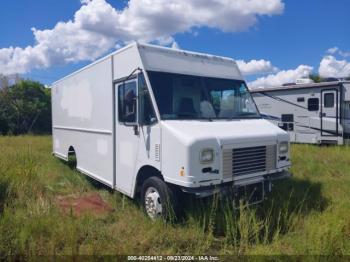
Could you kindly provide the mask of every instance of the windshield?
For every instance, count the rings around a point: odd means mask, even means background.
[[[253,118],[261,118],[255,104],[244,82],[245,81],[185,75],[150,71],[149,70],[148,74],[153,91],[162,120],[193,119],[230,119]]]

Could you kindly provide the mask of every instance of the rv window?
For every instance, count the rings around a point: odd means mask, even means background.
[[[294,123],[293,123],[281,122],[283,123],[278,123],[278,126],[282,129],[286,131],[294,131]]]
[[[286,123],[278,123],[278,127],[279,127],[284,130],[287,131],[288,131],[288,124]]]
[[[311,111],[318,111],[319,109],[319,99],[317,98],[309,98],[308,101],[308,110]]]
[[[329,108],[335,107],[334,106],[334,93],[326,93],[324,96],[324,107]]]
[[[288,131],[294,131],[294,123],[288,123]]]
[[[297,100],[297,102],[304,102],[305,100],[305,98],[303,97],[298,97]]]
[[[292,114],[282,114],[281,117],[282,123],[279,124],[279,127],[287,131],[293,131],[294,129],[294,115]]]
[[[118,86],[118,110],[119,120],[120,122],[129,123],[135,123],[136,121],[137,104],[136,95],[136,81],[130,81],[132,82],[123,83]]]
[[[281,117],[282,122],[294,122],[294,115],[292,114],[282,114]]]

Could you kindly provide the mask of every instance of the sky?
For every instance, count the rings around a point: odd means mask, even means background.
[[[0,4],[0,74],[10,75],[19,74],[24,77],[36,80],[48,85],[118,48],[135,41],[230,57],[235,59],[250,88],[279,85],[295,81],[312,73],[319,74],[324,77],[350,77],[350,0],[190,0],[34,0],[2,0]]]

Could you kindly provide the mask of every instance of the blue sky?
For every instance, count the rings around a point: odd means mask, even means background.
[[[1,0],[2,12],[0,19],[0,72],[11,74],[17,71],[24,76],[48,84],[68,74],[116,48],[135,40],[177,47],[184,49],[232,57],[237,60],[247,80],[255,87],[278,84],[304,76],[311,72],[320,73],[325,76],[345,77],[350,75],[350,0],[264,0],[265,7],[261,5],[262,0],[245,1],[241,0],[232,1],[240,5],[227,6],[227,1],[202,0],[199,5],[197,0],[161,0],[157,1],[137,0],[124,1],[114,0],[34,0]],[[37,32],[34,38],[31,28],[36,28]]]

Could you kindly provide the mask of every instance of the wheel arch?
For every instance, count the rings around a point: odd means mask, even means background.
[[[153,176],[158,177],[164,181],[164,178],[159,169],[151,165],[142,165],[144,166],[140,167],[137,173],[135,183],[133,197],[134,197],[139,193],[140,193],[141,188],[144,181]]]

